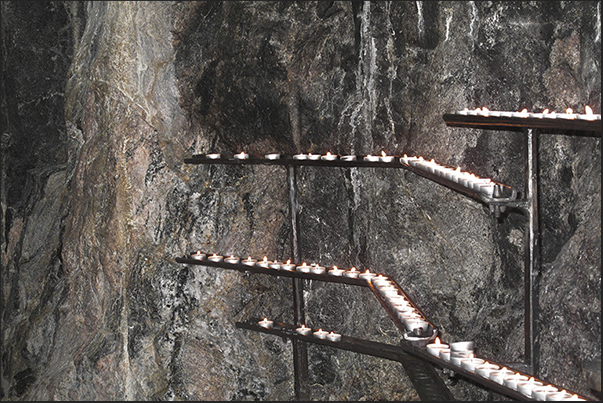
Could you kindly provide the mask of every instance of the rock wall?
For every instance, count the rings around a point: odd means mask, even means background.
[[[447,127],[441,115],[468,107],[486,106],[492,110],[582,110],[586,104],[601,113],[600,2],[2,2],[2,400],[290,400],[294,397],[291,342],[234,327],[235,322],[261,316],[292,323],[291,280],[176,263],[174,259],[197,249],[218,253],[286,259],[291,256],[287,172],[281,167],[184,164],[189,155],[209,152],[378,154],[419,155],[523,189],[523,134]],[[332,266],[366,268],[394,277],[449,341],[474,339],[478,353],[499,362],[524,362],[524,259],[525,215],[510,209],[498,219],[482,204],[402,169],[304,167],[297,170],[301,260]],[[539,145],[541,252],[539,337],[541,378],[598,399],[585,371],[600,356],[601,234],[600,137],[541,135]],[[308,345],[311,400],[419,400],[400,363],[314,345]],[[369,291],[328,283],[304,282],[307,323],[357,337],[397,344],[401,335]],[[457,400],[509,400],[462,378],[437,369]]]

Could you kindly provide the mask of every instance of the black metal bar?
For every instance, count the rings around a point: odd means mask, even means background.
[[[305,342],[296,339],[292,340],[293,348],[294,374],[294,387],[297,400],[308,400],[308,365],[307,346]],[[296,166],[287,166],[287,174],[289,194],[289,205],[291,228],[291,250],[293,261],[300,261],[299,238],[299,233],[298,202],[296,176]],[[293,277],[292,282],[293,296],[294,322],[298,327],[305,322],[305,311],[303,293],[303,279],[298,277]]]
[[[486,130],[493,130],[516,131],[521,132],[527,129],[539,129],[542,133],[601,137],[601,120],[564,119],[560,118],[551,119],[547,118],[515,117],[505,117],[483,116],[463,115],[455,113],[453,114],[444,114],[443,118],[447,125],[453,127],[459,127],[474,128]]]
[[[464,377],[493,391],[518,400],[531,401],[535,400],[515,390],[484,377],[431,354],[424,347],[419,347],[402,340],[399,346],[342,335],[341,340],[337,342],[317,338],[312,335],[304,336],[295,331],[296,327],[292,325],[274,321],[273,328],[265,328],[258,325],[259,319],[253,319],[247,322],[237,322],[236,326],[240,328],[279,336],[285,338],[297,339],[312,343],[319,344],[367,355],[383,358],[402,363],[406,357],[404,353],[411,355],[422,361],[448,369]],[[565,388],[558,387],[587,400],[593,400]],[[488,360],[491,364],[497,362]]]
[[[525,129],[524,184],[527,203],[527,217],[528,221],[526,237],[526,250],[524,274],[524,297],[525,313],[524,317],[525,351],[526,363],[534,375],[539,374],[539,357],[537,320],[539,312],[538,304],[540,265],[540,255],[538,193],[538,141],[539,131],[534,129]]]

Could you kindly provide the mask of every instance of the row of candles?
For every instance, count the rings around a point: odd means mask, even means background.
[[[373,286],[397,317],[403,324],[408,332],[414,333],[419,336],[429,329],[429,323],[419,311],[414,306],[402,291],[396,286],[395,282],[384,275],[380,274],[370,279]]]
[[[271,261],[265,256],[261,261],[250,257],[242,260],[232,255],[225,257],[215,253],[210,255],[199,250],[191,254],[191,258],[198,260],[222,261],[233,264],[240,263],[251,266],[307,273],[324,274],[354,278],[360,278],[370,282],[409,332],[419,335],[429,329],[429,323],[404,294],[388,276],[382,274],[374,273],[369,270],[362,272],[354,267],[348,270],[340,269],[335,266],[327,271],[325,267],[318,264],[306,264],[296,265],[289,260],[285,263],[277,261]],[[536,400],[552,400],[556,401],[577,400],[582,401],[587,400],[577,395],[571,394],[552,385],[475,356],[474,351],[474,343],[470,341],[461,341],[448,344],[442,343],[437,336],[435,342],[426,345],[427,352],[443,360],[470,371],[517,391]],[[333,331],[329,332],[322,329],[315,330],[302,324],[296,331],[300,335],[337,342],[341,340],[341,335]],[[257,323],[263,328],[273,328],[274,321],[264,318]]]
[[[405,154],[401,157],[387,155],[383,150],[381,155],[366,155],[363,160],[369,162],[385,162],[390,163],[398,159],[400,163],[418,168],[452,181],[470,189],[476,190],[484,194],[489,197],[493,196],[495,187],[498,185],[489,178],[481,178],[472,173],[461,171],[460,167],[454,168],[449,167],[437,163],[432,159],[428,161],[421,157],[414,156],[410,157]],[[325,155],[317,154],[295,154],[292,159],[301,160],[316,160],[333,161],[339,159],[345,161],[356,161],[357,155],[340,156],[329,152]],[[242,160],[249,158],[249,154],[242,152],[234,155],[234,158]],[[275,160],[280,158],[280,154],[266,154],[265,158],[271,160]],[[206,158],[217,159],[221,158],[221,154],[205,154]]]
[[[361,271],[352,266],[349,270],[339,268],[335,266],[328,270],[325,266],[315,263],[308,265],[305,261],[300,265],[293,263],[289,260],[282,262],[277,260],[271,261],[265,256],[260,260],[255,259],[250,256],[244,259],[232,255],[225,257],[214,253],[209,255],[201,251],[196,251],[190,255],[192,259],[199,260],[208,260],[216,262],[224,262],[232,264],[236,264],[240,263],[249,266],[274,269],[278,270],[293,271],[323,275],[323,274],[368,280],[377,275],[369,270]]]
[[[522,111],[490,111],[487,107],[478,108],[471,110],[467,108],[456,112],[456,114],[471,116],[496,117],[534,118],[547,119],[552,119],[585,120],[590,121],[601,120],[601,115],[593,113],[592,108],[585,106],[585,113],[582,114],[574,112],[572,108],[567,108],[565,113],[559,113],[546,109],[539,113],[533,113],[524,108]]]
[[[427,352],[445,361],[484,377],[521,393],[536,400],[549,401],[584,401],[587,400],[575,394],[571,394],[552,385],[524,374],[485,360],[474,355],[474,343],[471,341],[461,341],[448,344],[441,342],[439,338],[436,338],[434,343],[427,344],[426,347]]]
[[[329,332],[322,329],[314,330],[302,324],[298,329],[297,327],[295,332],[303,336],[309,336],[311,335],[316,338],[325,340],[325,339],[333,342],[337,342],[341,341],[341,334],[336,333],[333,331]],[[267,328],[273,328],[274,322],[268,318],[264,318],[257,323],[262,327]]]

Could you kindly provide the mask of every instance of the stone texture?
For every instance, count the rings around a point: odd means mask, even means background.
[[[522,134],[446,127],[441,114],[484,105],[493,110],[581,109],[587,104],[600,114],[600,5],[592,2],[235,2],[3,2],[2,183],[2,400],[290,400],[294,397],[291,342],[236,328],[234,322],[264,316],[292,323],[291,280],[249,275],[209,267],[180,265],[173,260],[193,250],[284,259],[291,257],[287,173],[282,167],[184,164],[184,158],[196,153],[217,152],[379,154],[420,155],[523,189]],[[379,271],[395,278],[449,341],[474,339],[479,353],[500,362],[523,362],[523,265],[525,217],[512,209],[497,219],[482,204],[404,170],[301,167],[296,173],[299,194],[300,252],[304,261]],[[589,387],[588,364],[600,357],[600,138],[541,134],[539,144],[542,262],[540,301],[541,377],[589,397],[600,397]],[[308,345],[311,400],[419,400],[401,364],[317,345]],[[366,289],[318,282],[304,282],[307,323],[357,337],[397,344],[401,335]],[[446,371],[438,370],[457,400],[509,400]]]

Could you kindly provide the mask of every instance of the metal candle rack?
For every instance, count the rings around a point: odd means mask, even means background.
[[[175,259],[178,263],[219,267],[243,272],[291,277],[293,281],[294,325],[279,324],[269,329],[259,326],[257,321],[237,323],[237,327],[281,336],[293,340],[294,386],[297,400],[308,400],[308,377],[307,342],[317,343],[401,362],[422,400],[452,400],[450,393],[429,363],[447,368],[495,391],[520,400],[534,400],[514,390],[436,357],[425,351],[425,345],[436,336],[437,330],[430,322],[427,330],[420,333],[409,332],[392,307],[370,281],[354,278],[274,269],[247,265],[242,263],[217,262],[206,259],[200,260],[187,256]],[[525,325],[527,368],[534,374],[538,369],[535,321],[537,314],[537,286],[535,279],[539,263],[537,197],[537,139],[539,132],[600,136],[601,126],[600,121],[558,119],[545,119],[518,117],[468,116],[462,113],[444,114],[445,124],[455,127],[468,127],[495,130],[522,131],[526,134],[525,161],[525,197],[518,200],[518,192],[509,186],[494,182],[495,186],[491,195],[487,195],[467,185],[428,170],[423,166],[411,165],[401,156],[392,156],[384,161],[378,156],[299,155],[269,154],[262,156],[246,154],[204,154],[185,159],[185,163],[198,164],[257,165],[279,165],[287,168],[292,235],[292,256],[295,261],[300,261],[296,172],[298,166],[344,167],[403,168],[488,205],[491,211],[498,217],[507,207],[516,208],[528,214],[529,224],[525,277],[526,302]],[[304,323],[303,279],[325,281],[369,287],[405,337],[400,346],[394,346],[343,336],[339,343],[296,334],[294,329]],[[393,282],[401,294],[406,296],[397,284]]]

